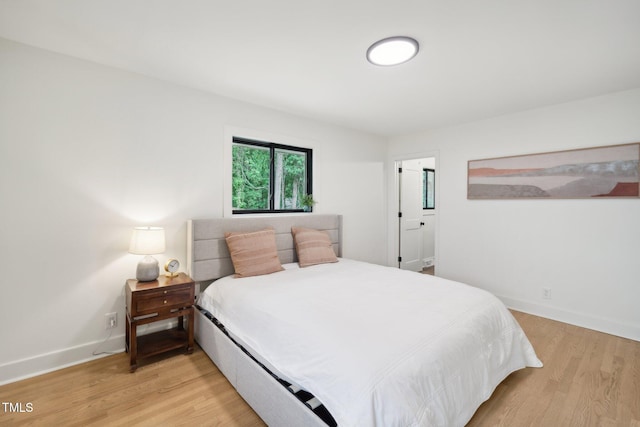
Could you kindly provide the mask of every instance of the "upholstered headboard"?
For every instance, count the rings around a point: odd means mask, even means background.
[[[341,215],[306,214],[274,217],[242,217],[203,219],[193,219],[188,221],[187,241],[187,262],[190,276],[197,282],[214,280],[234,273],[233,267],[224,236],[225,232],[254,231],[270,228],[275,229],[278,252],[281,263],[297,262],[295,249],[291,231],[291,226],[312,228],[328,232],[337,256],[341,256],[342,242],[342,219]]]

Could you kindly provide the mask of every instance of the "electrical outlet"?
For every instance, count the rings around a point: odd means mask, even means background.
[[[106,313],[105,316],[105,329],[112,329],[117,327],[117,314],[118,313],[115,312],[111,313]]]
[[[551,288],[543,288],[543,299],[551,299]]]

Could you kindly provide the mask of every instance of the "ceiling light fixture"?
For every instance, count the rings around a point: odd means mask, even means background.
[[[366,56],[368,61],[374,65],[385,66],[391,66],[404,63],[416,56],[419,50],[419,44],[415,39],[404,36],[397,36],[383,39],[376,42],[368,48]]]

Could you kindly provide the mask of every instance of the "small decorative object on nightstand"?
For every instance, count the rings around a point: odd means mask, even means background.
[[[166,262],[164,266],[164,269],[168,277],[173,277],[177,275],[180,264],[178,260],[173,258],[169,258]]]
[[[161,276],[155,281],[142,282],[134,279],[127,280],[126,287],[126,348],[130,355],[130,371],[134,372],[137,368],[137,359],[154,355],[179,348],[184,347],[188,354],[193,353],[194,343],[194,310],[195,282],[184,273],[180,273],[173,277]],[[162,331],[137,337],[137,326],[176,317],[179,319],[177,328]],[[184,321],[187,316],[187,325],[185,330]]]

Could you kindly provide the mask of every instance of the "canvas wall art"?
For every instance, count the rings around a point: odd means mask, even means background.
[[[568,198],[619,198],[640,197],[640,143],[627,144],[536,154],[468,161],[468,199]]]

